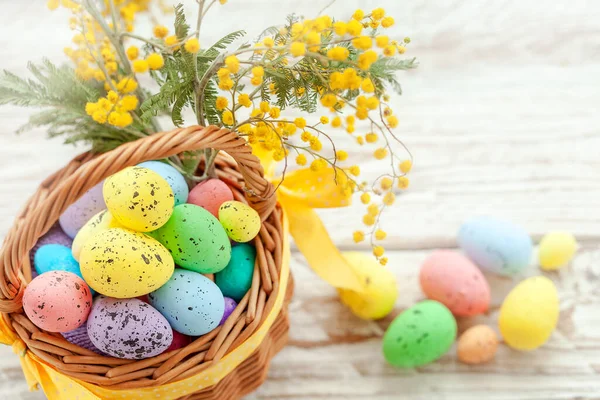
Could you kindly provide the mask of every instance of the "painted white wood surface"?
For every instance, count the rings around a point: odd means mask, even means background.
[[[334,291],[311,274],[300,255],[294,257],[293,268],[297,278],[296,296],[291,306],[292,328],[290,344],[274,361],[267,382],[251,399],[483,399],[600,399],[600,205],[600,127],[600,26],[600,2],[580,0],[559,0],[544,4],[534,0],[464,1],[384,0],[377,2],[396,17],[395,35],[413,38],[408,55],[417,55],[422,66],[401,76],[405,95],[394,99],[394,107],[401,120],[400,135],[416,157],[409,190],[401,194],[397,208],[389,213],[384,227],[389,231],[390,266],[398,277],[400,295],[395,314],[422,298],[416,279],[419,265],[433,247],[454,247],[457,228],[464,219],[476,213],[490,213],[515,220],[537,238],[552,229],[566,229],[575,233],[584,246],[570,267],[551,276],[560,288],[561,316],[558,330],[547,345],[533,353],[519,353],[502,347],[495,362],[477,368],[458,364],[452,351],[435,364],[415,370],[399,371],[386,366],[380,353],[381,335],[393,316],[376,323],[360,322],[337,303]],[[28,111],[10,107],[0,107],[0,237],[5,234],[20,206],[42,179],[82,150],[62,145],[60,140],[47,141],[41,129],[17,137],[12,132],[27,119]],[[23,75],[27,61],[62,57],[62,49],[70,40],[65,14],[48,12],[42,0],[1,3],[0,26],[1,67]],[[231,30],[242,28],[252,33],[280,21],[290,12],[312,16],[330,1],[232,0],[207,22],[202,42],[208,43]],[[8,347],[0,347],[0,399],[42,399],[41,393],[28,393],[16,358]],[[336,241],[345,249],[355,248],[346,234],[357,226],[363,208],[357,204],[349,210],[335,210],[322,215]],[[498,305],[515,281],[491,277],[494,305],[489,315],[459,322],[462,329],[478,321],[495,325]],[[329,11],[346,18],[352,8],[373,8],[375,1],[338,0]],[[376,173],[377,163],[367,156],[373,150],[365,147],[351,153],[369,176]]]

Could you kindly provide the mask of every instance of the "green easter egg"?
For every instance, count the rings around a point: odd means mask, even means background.
[[[456,337],[457,331],[456,321],[449,309],[437,301],[425,300],[406,310],[396,317],[387,330],[383,339],[383,353],[386,360],[393,366],[409,368],[425,365],[436,360],[446,353],[452,345]]]
[[[252,208],[248,205],[238,201],[226,201],[220,206],[218,214],[219,220],[230,238],[237,242],[244,243],[254,239],[259,232],[261,227],[261,220],[259,214]]]
[[[162,227],[150,234],[165,246],[170,252],[176,263],[183,268],[201,273],[217,273],[227,266],[231,256],[231,244],[225,231],[217,219],[209,212],[203,208],[192,204],[182,204],[174,207],[172,216]]]
[[[246,244],[240,244],[232,248],[231,259],[227,267],[215,275],[215,282],[222,292],[224,296],[229,297],[238,302],[242,299],[251,286],[256,256],[256,251],[253,246]]]

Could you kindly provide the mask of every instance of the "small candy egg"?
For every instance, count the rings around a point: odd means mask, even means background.
[[[524,351],[536,349],[545,343],[550,337],[557,324],[559,315],[559,301],[556,287],[550,279],[542,276],[535,276],[520,282],[506,297],[500,309],[499,320],[499,328],[506,344],[515,349]]]
[[[490,288],[485,278],[481,272],[468,258],[457,252],[448,250],[437,250],[428,257],[423,264],[420,271],[420,285],[425,295],[430,299],[438,301],[448,307],[453,314],[460,316],[472,316],[486,312],[490,302]]]
[[[112,215],[108,210],[104,210],[91,218],[80,230],[75,237],[72,244],[72,254],[75,260],[79,260],[79,257],[84,244],[97,233],[110,228],[123,227]]]
[[[479,364],[488,362],[494,358],[498,347],[498,338],[496,332],[491,328],[485,325],[477,325],[466,330],[459,338],[457,348],[457,356],[460,361],[467,364]]]
[[[259,233],[261,226],[261,220],[259,214],[250,206],[238,201],[227,201],[220,206],[218,215],[221,223],[230,239],[242,243],[252,240]]]
[[[174,262],[167,249],[154,239],[141,233],[121,228],[111,228],[98,233],[86,242],[80,254],[82,276],[94,290],[105,295],[118,298],[127,298],[141,296],[150,292],[163,285],[170,277],[174,270]]]
[[[105,179],[103,190],[106,207],[122,226],[141,232],[148,232],[159,228],[170,218],[174,204],[174,196],[173,191],[166,180],[157,173],[147,168],[139,167],[129,167]]]
[[[210,212],[214,216],[218,218],[219,207],[226,201],[230,201],[234,199],[233,194],[231,190],[226,183],[218,179],[208,179],[208,180],[201,182],[190,191],[187,202],[191,204],[194,204],[204,208]]]
[[[26,288],[23,298],[23,308],[26,314],[33,323],[40,328],[52,332],[66,332],[77,328],[85,323],[92,305],[92,296],[88,286],[83,280],[73,273],[65,271],[49,271],[33,279]]]
[[[69,206],[59,218],[59,223],[64,232],[71,238],[75,237],[77,233],[90,218],[107,207],[106,206],[103,196],[103,182],[101,182],[82,195],[79,199]]]
[[[578,245],[576,239],[572,234],[565,232],[550,232],[543,237],[539,245],[538,255],[540,265],[543,270],[556,270],[568,264],[577,250]]]
[[[67,341],[71,343],[92,351],[99,354],[102,354],[102,352],[94,346],[89,337],[87,329],[87,324],[84,324],[79,327],[73,330],[66,332],[60,333]]]
[[[226,267],[231,257],[231,245],[226,233],[217,219],[202,207],[190,204],[183,204],[175,207],[172,216],[164,226],[149,234],[165,246],[169,251],[177,264],[183,268],[202,273],[215,273]]]
[[[230,297],[236,301],[240,301],[251,287],[256,256],[256,250],[253,246],[244,243],[233,247],[231,253],[231,258],[227,266],[221,271],[215,274],[215,282],[225,297]]]
[[[524,270],[530,264],[533,248],[532,242],[527,232],[522,228],[510,222],[487,216],[480,216],[467,221],[462,225],[458,234],[458,243],[468,257],[483,269],[501,275],[513,275]]]
[[[32,249],[29,254],[30,264],[32,268],[32,272],[35,272],[34,265],[34,258],[35,254],[40,247],[46,244],[59,244],[70,248],[74,240],[65,234],[59,224],[55,224],[48,232],[38,239],[37,243]]]
[[[225,303],[225,307],[223,316],[219,324],[219,325],[223,325],[231,314],[235,309],[238,305],[236,301],[228,297],[224,297]]]
[[[186,203],[189,192],[188,186],[184,177],[178,170],[166,163],[158,161],[147,161],[137,165],[141,167],[147,168],[157,173],[168,182],[175,196],[175,205]]]
[[[398,293],[395,276],[390,270],[380,265],[374,257],[368,254],[357,252],[343,252],[343,256],[359,279],[363,289],[362,293],[351,291],[353,290],[338,289],[338,293],[343,304],[349,307],[353,314],[362,319],[369,320],[381,319],[390,313],[394,306]]]
[[[173,338],[172,330],[165,318],[156,310],[152,306],[137,299],[116,299],[103,296],[99,296],[94,302],[87,324],[88,333],[91,341],[101,351],[114,357],[126,359],[142,359],[151,357],[161,354],[171,345]]]
[[[436,360],[445,354],[451,347],[456,337],[457,327],[456,322],[451,312],[441,303],[431,300],[425,300],[406,310],[396,317],[387,330],[383,339],[383,353],[386,360],[393,366],[409,368],[425,365]]]
[[[219,288],[209,279],[198,273],[182,269],[178,269],[167,283],[157,290],[149,294],[149,299],[151,303],[169,322],[174,329],[181,333],[191,336],[198,336],[206,334],[216,328],[223,317],[225,301]]]
[[[191,337],[178,332],[176,330],[172,330],[173,338],[171,345],[165,350],[166,352],[176,350],[182,348],[186,346],[192,342],[192,338]]]

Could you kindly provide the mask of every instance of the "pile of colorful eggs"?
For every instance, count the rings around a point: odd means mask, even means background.
[[[421,268],[419,278],[422,291],[428,299],[404,311],[393,321],[384,335],[383,346],[384,357],[390,364],[400,367],[415,367],[427,364],[439,358],[447,352],[455,341],[457,333],[456,317],[470,317],[487,312],[490,304],[491,294],[490,286],[481,270],[489,273],[513,277],[523,272],[530,264],[533,251],[532,241],[526,231],[509,222],[490,217],[477,217],[463,224],[458,235],[458,242],[465,255],[455,251],[437,250],[426,259]],[[522,281],[507,295],[501,306],[498,319],[498,327],[504,342],[515,350],[528,351],[540,347],[548,340],[556,326],[559,315],[559,302],[557,290],[552,280],[544,276],[533,276]],[[466,330],[457,341],[457,356],[460,361],[469,364],[478,364],[493,360],[499,344],[498,334],[490,327],[485,325],[476,325]],[[577,244],[571,233],[554,232],[546,235],[540,243],[538,254],[540,267],[545,270],[555,270],[567,264],[576,252]]]
[[[261,221],[256,211],[242,202],[234,201],[232,192],[223,181],[212,179],[201,182],[190,191],[184,177],[170,165],[157,161],[150,161],[118,172],[90,190],[66,210],[55,227],[39,240],[32,253],[35,276],[26,288],[23,300],[24,311],[32,322],[43,330],[60,333],[69,341],[101,354],[128,359],[142,359],[185,346],[195,337],[206,334],[224,323],[251,286],[257,250],[250,243],[260,231]]]

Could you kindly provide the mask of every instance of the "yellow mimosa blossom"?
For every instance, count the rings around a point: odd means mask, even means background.
[[[169,31],[167,27],[162,25],[156,25],[153,29],[153,33],[155,37],[160,38],[164,38],[168,35],[168,31]]]
[[[215,107],[217,110],[221,111],[225,109],[228,106],[228,102],[227,98],[220,96],[218,96],[216,100]]]
[[[364,241],[365,236],[363,232],[361,231],[355,231],[353,234],[353,239],[355,243],[359,243],[363,241]]]
[[[393,180],[389,177],[385,177],[381,179],[380,184],[380,185],[383,190],[387,190],[391,188],[393,184]]]
[[[370,226],[374,225],[376,221],[376,219],[373,215],[367,214],[363,216],[363,222],[365,225]]]
[[[336,153],[336,157],[338,161],[343,161],[347,160],[348,156],[348,154],[346,151],[342,150],[337,150]]]
[[[352,36],[357,36],[361,34],[363,27],[363,25],[359,22],[353,19],[354,20],[349,21],[346,26],[347,33]]]
[[[369,204],[371,200],[371,197],[369,193],[366,192],[361,195],[360,199],[363,204]]]
[[[126,54],[129,60],[133,60],[137,59],[139,55],[139,51],[138,47],[134,46],[127,47]]]
[[[326,116],[321,116],[320,119],[320,123],[325,124],[327,124],[329,122],[329,118]]]
[[[297,57],[302,56],[306,54],[306,47],[304,43],[300,42],[293,42],[290,47],[290,52],[292,56]]]
[[[178,44],[178,40],[177,36],[173,35],[169,36],[168,35],[165,39],[165,44],[170,47],[172,47]]]
[[[378,136],[376,133],[370,132],[365,135],[365,139],[367,143],[373,143],[377,142],[378,138]]]
[[[349,50],[345,47],[338,46],[332,48],[327,51],[327,56],[332,59],[338,61],[343,61],[347,59],[349,55]]]
[[[408,178],[404,176],[398,178],[398,185],[397,183],[398,188],[403,189],[409,188],[408,187],[410,182]]]
[[[126,95],[121,98],[120,103],[124,111],[132,111],[136,109],[139,103],[138,99],[136,96],[132,95]]]
[[[232,112],[229,110],[225,110],[222,115],[222,120],[225,125],[233,125],[234,121]]]
[[[384,197],[383,202],[386,206],[390,206],[394,204],[395,200],[395,195],[394,193],[390,191],[391,192],[387,192]]]
[[[342,36],[346,34],[347,32],[347,24],[344,22],[340,21],[333,23],[333,28],[335,33],[340,36]]]
[[[412,161],[410,160],[403,160],[399,165],[399,170],[403,173],[405,174],[409,172],[412,168]]]
[[[376,46],[380,48],[385,48],[389,43],[389,37],[384,35],[381,35],[376,37]]]
[[[184,49],[188,52],[194,54],[198,52],[200,48],[200,46],[199,42],[197,38],[190,38],[192,39],[188,39],[184,45]]]
[[[253,104],[252,103],[248,94],[243,93],[238,96],[238,103],[245,107],[249,107]]]
[[[149,68],[152,70],[157,70],[161,69],[164,65],[164,60],[161,54],[156,53],[152,53],[147,56],[146,60],[148,63]]]
[[[375,233],[375,238],[378,240],[383,240],[387,237],[387,233],[384,231],[380,229],[378,229]]]
[[[376,257],[380,257],[383,256],[384,252],[384,248],[381,246],[374,246],[373,249],[373,253]]]
[[[274,46],[274,42],[273,38],[269,37],[268,37],[263,40],[263,42],[264,46],[268,48],[272,48]]]
[[[236,55],[231,55],[225,58],[225,64],[230,73],[234,73],[234,74],[239,72],[240,66],[239,60]]]
[[[353,13],[352,18],[359,21],[363,19],[365,14],[363,10],[362,9],[358,9]]]
[[[144,60],[134,60],[132,64],[133,70],[137,73],[144,73],[148,71],[149,67],[148,61]]]
[[[371,48],[372,46],[372,38],[368,36],[361,36],[352,40],[352,45],[357,48],[363,50],[367,50]]]
[[[338,116],[337,116],[333,118],[331,122],[331,126],[336,128],[341,126],[342,122],[341,118]]]
[[[395,22],[393,17],[389,16],[384,18],[383,19],[381,23],[382,27],[386,28],[391,27],[394,23]]]
[[[296,162],[299,166],[303,166],[306,165],[307,161],[307,159],[305,155],[303,154],[299,154],[296,158]]]
[[[355,176],[359,176],[360,174],[360,167],[356,165],[349,167],[349,173]]]

